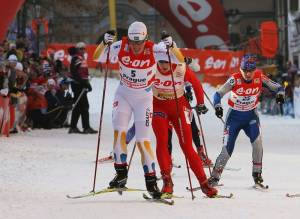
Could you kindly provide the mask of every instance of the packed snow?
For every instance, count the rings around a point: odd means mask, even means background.
[[[182,165],[180,169],[173,168],[174,174],[175,194],[185,198],[175,200],[175,206],[169,206],[157,203],[151,203],[144,200],[141,192],[126,192],[121,196],[115,193],[106,194],[74,200],[66,198],[66,194],[77,195],[86,193],[92,190],[97,141],[97,135],[91,135],[67,134],[68,129],[38,130],[0,138],[0,218],[11,219],[58,219],[123,218],[140,219],[165,218],[180,219],[215,218],[299,218],[300,212],[300,198],[285,198],[286,193],[300,193],[300,120],[285,117],[261,115],[264,151],[263,172],[264,182],[270,186],[269,191],[263,192],[252,189],[253,182],[252,178],[251,145],[243,132],[239,135],[233,155],[226,166],[234,168],[241,168],[241,171],[224,171],[220,182],[225,184],[218,189],[220,194],[234,193],[234,199],[208,199],[199,191],[195,192],[197,199],[191,200],[191,194],[184,189],[189,185],[183,154],[179,148],[177,138],[173,137],[174,148],[173,153],[174,162]],[[221,150],[222,142],[223,125],[220,120],[215,117],[213,108],[206,102],[210,110],[206,115],[201,117],[209,157],[214,161]],[[113,135],[111,120],[111,112],[113,97],[119,82],[115,79],[108,79],[108,85],[106,93],[105,107],[99,157],[106,157],[112,149]],[[90,119],[93,128],[98,128],[103,85],[103,79],[92,78],[93,91],[89,93],[90,107]],[[140,153],[136,151],[129,174],[128,187],[145,189],[142,167],[140,161]],[[107,163],[98,165],[96,189],[106,188],[114,175],[113,163]],[[211,98],[215,89],[205,84],[205,90]],[[199,186],[193,174],[192,181],[193,186]],[[133,147],[132,142],[128,147],[130,154]],[[153,134],[153,147],[155,147],[155,139]],[[156,170],[159,174],[159,165]]]

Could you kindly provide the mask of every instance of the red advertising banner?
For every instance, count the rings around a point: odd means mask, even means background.
[[[182,38],[188,48],[211,48],[211,46],[218,46],[225,48],[228,41],[229,40],[227,18],[226,20],[224,9],[220,1],[214,0],[191,0],[187,1],[179,0],[167,0],[163,1],[149,0],[144,1],[159,11],[161,15],[165,17],[170,23]]]
[[[7,1],[1,1],[0,4],[0,13],[1,17],[0,22],[0,41],[4,40],[6,37],[6,33],[10,24],[13,20],[18,11],[22,5],[24,1],[25,0],[11,0]]]
[[[9,99],[8,97],[4,97],[0,96],[0,136],[2,135],[9,136],[10,122],[10,116],[9,103]]]
[[[201,71],[197,72],[204,75],[204,81],[210,83],[214,85],[221,83],[231,74],[235,72],[239,69],[241,57],[242,57],[243,53],[242,51],[235,52],[229,51],[203,50],[199,49],[180,49],[184,56],[192,57],[197,60],[200,66],[200,70]],[[60,59],[65,65],[69,65],[71,58],[68,54],[67,49],[73,45],[69,44],[51,44],[47,50],[55,50],[55,59]],[[88,66],[91,68],[95,68],[100,64],[92,60],[93,53],[96,48],[96,45],[87,45],[86,50],[86,57],[88,61]],[[117,70],[118,68],[117,58],[115,57],[110,60],[109,68],[112,69]]]

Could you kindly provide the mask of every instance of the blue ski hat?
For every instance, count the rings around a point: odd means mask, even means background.
[[[252,54],[245,54],[242,59],[241,64],[241,69],[244,71],[252,71],[256,69],[256,55]]]

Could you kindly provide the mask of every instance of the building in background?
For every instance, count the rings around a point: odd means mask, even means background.
[[[298,0],[289,0],[287,1],[288,11],[288,18],[287,16],[288,22],[288,36],[289,48],[289,52],[288,56],[290,61],[291,61],[298,67],[299,67],[300,55],[300,10],[299,12],[300,1]]]
[[[258,37],[260,33],[260,25],[262,21],[273,20],[277,22],[279,27],[279,41],[278,60],[288,60],[287,27],[287,9],[292,7],[294,11],[289,13],[289,22],[292,18],[291,14],[295,14],[295,5],[298,0],[251,0],[205,0],[182,1],[174,0],[116,0],[116,20],[118,34],[119,38],[126,35],[129,24],[136,20],[145,22],[149,30],[149,38],[155,41],[159,41],[161,31],[164,30],[172,34],[179,47],[225,49],[242,50],[246,48],[250,38]],[[31,20],[35,18],[36,14],[36,5],[40,6],[40,15],[49,21],[49,31],[46,35],[42,27],[40,31],[41,42],[47,41],[51,42],[70,43],[80,41],[84,41],[88,43],[94,44],[102,40],[104,32],[110,28],[108,4],[108,0],[27,0],[17,18],[20,24],[24,24],[31,25]],[[286,5],[289,1],[289,7]]]

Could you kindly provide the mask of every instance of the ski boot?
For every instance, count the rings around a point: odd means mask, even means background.
[[[162,194],[159,189],[157,185],[157,179],[155,175],[145,175],[145,177],[146,187],[148,192],[152,197],[154,199],[160,199],[162,195]]]
[[[208,180],[208,184],[213,187],[216,187],[219,183],[219,179],[215,177],[211,176]]]
[[[253,172],[252,174],[255,184],[262,184],[263,183],[263,179],[261,173],[262,172]]]
[[[161,191],[163,193],[173,194],[173,185],[174,185],[172,181],[171,175],[169,174],[163,174],[162,172],[163,186],[163,187]]]
[[[203,167],[206,167],[213,166],[213,163],[212,162],[204,152],[203,146],[202,146],[198,148],[197,147],[197,151],[198,155],[200,158],[202,162]]]
[[[112,181],[110,181],[109,186],[109,188],[124,188],[127,182],[128,172],[127,168],[127,164],[123,165],[119,165],[115,164],[114,166],[116,171],[116,174]]]
[[[201,189],[204,194],[206,194],[206,196],[210,198],[214,197],[218,193],[217,189],[213,188],[215,187],[210,186],[208,180],[204,181],[204,182],[199,185],[201,185]]]

